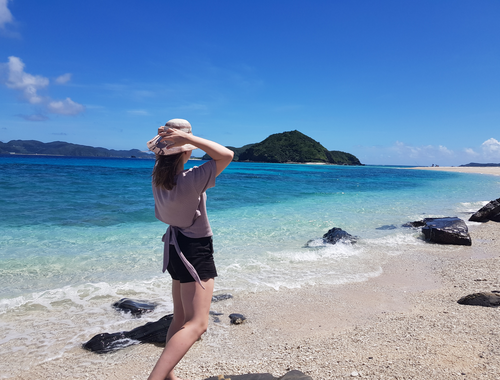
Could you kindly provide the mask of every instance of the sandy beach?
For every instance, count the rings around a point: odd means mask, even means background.
[[[223,313],[220,323],[210,319],[209,331],[197,342],[178,366],[177,374],[182,378],[196,380],[213,376],[268,372],[278,377],[293,369],[300,370],[316,380],[355,378],[380,379],[500,379],[500,309],[459,305],[456,301],[464,295],[483,291],[500,290],[500,223],[490,222],[484,224],[472,223],[469,227],[473,243],[471,247],[429,244],[421,245],[402,245],[398,253],[385,258],[381,264],[382,274],[365,282],[254,293],[233,294],[234,298],[212,304],[212,310]],[[161,348],[153,345],[137,345],[107,355],[99,355],[76,348],[62,357],[25,369],[13,367],[9,379],[146,379],[161,352]],[[425,170],[451,170],[500,175],[500,168],[450,168],[438,167]],[[241,325],[229,325],[229,313],[243,313],[248,319]]]
[[[500,167],[442,167],[414,167],[410,169],[422,170],[443,171],[466,173],[473,173],[480,174],[493,175],[500,176]]]

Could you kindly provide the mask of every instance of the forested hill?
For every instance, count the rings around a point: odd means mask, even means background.
[[[279,163],[295,162],[300,163],[310,162],[315,163],[327,163],[341,165],[362,165],[356,156],[348,153],[339,151],[329,151],[318,142],[298,131],[291,131],[271,135],[260,143],[246,145],[240,148],[227,147],[235,152],[234,161],[241,161]],[[6,143],[0,142],[0,154],[29,154],[89,157],[154,158],[154,155],[137,149],[127,150],[117,150],[81,145],[59,141],[45,143],[34,140],[13,140]],[[202,159],[210,159],[207,154]]]
[[[116,150],[75,144],[59,141],[45,143],[34,140],[12,140],[7,143],[0,142],[0,154],[29,154],[52,155],[87,157],[115,157],[128,158],[132,157],[141,158],[154,158],[154,155],[143,152],[137,149],[127,150]]]
[[[341,165],[362,165],[358,158],[349,153],[338,151],[329,151],[318,142],[298,131],[291,131],[271,135],[260,143],[252,144],[247,145],[241,148],[227,147],[235,152],[234,161],[247,161],[258,162],[281,163],[293,162],[302,163],[310,162],[315,163],[327,163]],[[208,154],[202,158],[209,159]]]

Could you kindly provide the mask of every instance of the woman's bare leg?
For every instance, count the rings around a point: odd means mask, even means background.
[[[173,307],[174,313],[172,321],[167,332],[166,343],[167,343],[173,335],[181,329],[185,321],[184,313],[181,296],[180,289],[180,280],[172,280],[172,289]],[[166,379],[177,379],[176,378],[173,368],[165,378]]]
[[[166,345],[148,380],[176,380],[177,378],[173,372],[175,365],[179,362],[189,349],[207,329],[211,302],[214,284],[214,279],[210,279],[203,282],[205,289],[195,282],[186,283],[180,284],[179,282],[173,283],[174,309],[174,319],[168,333]],[[181,325],[178,317],[176,321],[176,308],[176,307],[180,306],[183,314],[184,320]],[[180,310],[177,316],[182,317]]]

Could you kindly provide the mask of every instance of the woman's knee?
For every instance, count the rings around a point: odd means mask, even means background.
[[[207,320],[193,321],[193,320],[186,322],[185,327],[189,326],[190,329],[192,329],[193,333],[197,335],[200,337],[207,331],[208,327],[208,318]]]
[[[204,334],[207,331],[208,327],[208,318],[207,320],[199,321],[196,323],[196,327],[198,332],[200,336]]]

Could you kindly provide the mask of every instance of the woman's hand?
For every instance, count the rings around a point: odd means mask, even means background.
[[[184,132],[178,129],[174,128],[169,128],[164,126],[158,127],[158,135],[162,136],[162,141],[168,141],[172,143],[167,149],[170,148],[184,145],[190,143],[190,139],[193,135]]]

